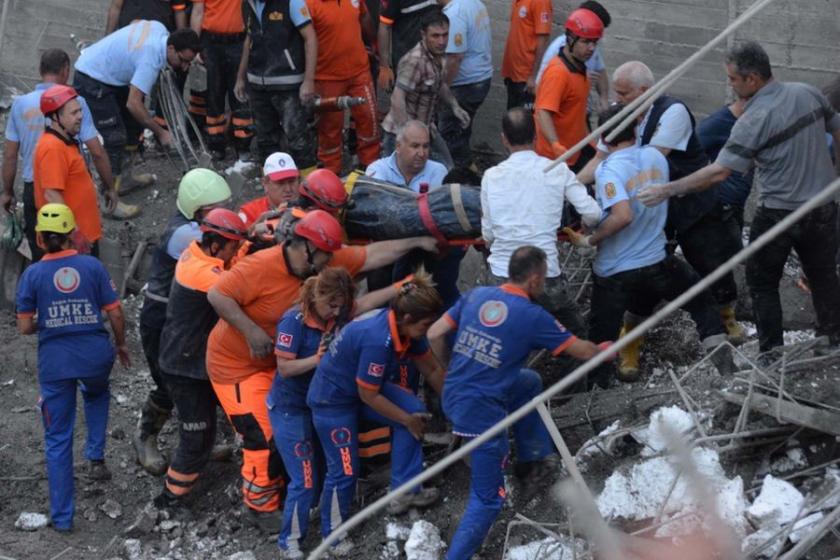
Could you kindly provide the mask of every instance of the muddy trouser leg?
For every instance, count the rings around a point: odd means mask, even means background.
[[[243,464],[241,469],[243,500],[246,506],[255,511],[265,512],[278,511],[283,495],[285,470],[281,457],[275,445],[266,400],[275,373],[273,370],[256,373],[234,385],[213,383],[213,387],[218,399],[235,430],[243,437]]]
[[[249,105],[238,100],[234,93],[235,82],[242,53],[243,41],[239,41],[224,45],[223,51],[224,55],[222,60],[225,94],[229,106],[231,110],[231,120],[234,145],[238,156],[247,158],[250,154],[251,145],[254,135],[254,122],[251,110]]]
[[[559,320],[567,329],[580,338],[585,338],[587,335],[585,325],[581,317],[576,305],[570,296],[565,278],[562,275],[558,277],[546,279],[544,292],[538,297],[536,301]]]
[[[156,435],[161,430],[174,406],[158,364],[160,340],[162,329],[149,326],[141,320],[139,328],[143,349],[155,387],[150,391],[145,405],[142,410],[140,427],[142,436]]]
[[[460,123],[449,107],[442,108],[439,114],[438,129],[445,140],[456,167],[461,168],[467,168],[472,162],[472,156],[470,148],[470,142],[473,123],[476,114],[489,92],[491,80],[487,79],[483,81],[465,85],[451,86],[451,91],[461,107],[470,115],[471,120],[468,128],[462,128]]]
[[[280,104],[277,99],[280,92],[260,89],[249,86],[248,91],[249,101],[255,125],[259,161],[261,165],[268,156],[275,152],[282,151],[281,138],[281,121]]]
[[[446,557],[449,560],[468,560],[479,549],[503,506],[506,494],[504,482],[504,469],[507,462],[509,449],[507,435],[503,433],[481,445],[471,453],[471,482],[467,506],[456,531]],[[467,442],[472,438],[465,438]]]
[[[305,169],[313,167],[317,164],[317,151],[315,134],[310,122],[312,117],[311,110],[305,107],[300,101],[298,88],[291,90],[278,92],[274,100],[281,116],[282,130],[289,152],[299,169]]]
[[[34,190],[34,183],[25,181],[23,188],[24,232],[29,244],[32,255],[32,263],[37,262],[43,257],[44,252],[37,244],[35,228],[37,221],[37,211],[35,203]]]
[[[705,277],[742,249],[740,229],[733,209],[719,204],[686,231],[677,233],[676,238],[686,259],[701,277]],[[718,305],[730,305],[737,300],[737,289],[733,273],[730,272],[713,284],[710,290]]]
[[[209,37],[202,35],[202,55],[206,71],[207,80],[206,101],[206,125],[208,148],[213,151],[224,151],[226,144],[226,131],[227,127],[226,116],[226,79],[224,75],[224,45],[217,44]]]
[[[209,460],[216,434],[216,407],[218,402],[210,382],[205,379],[197,379],[161,372],[178,413],[178,427],[179,435],[178,444],[165,477],[165,487],[173,496],[181,497],[189,493]]]
[[[79,95],[83,97],[89,106],[97,131],[102,135],[104,147],[110,161],[113,176],[119,176],[122,170],[122,165],[125,149],[129,141],[127,128],[122,116],[123,112],[119,104],[117,88],[104,84],[80,72],[75,72],[73,85]]]
[[[765,352],[783,344],[782,309],[779,290],[779,285],[784,267],[794,243],[794,230],[800,226],[797,224],[778,235],[748,260],[746,266],[746,280],[751,296],[761,352]],[[783,219],[791,211],[770,209],[760,206],[756,208],[750,230],[750,243]],[[808,242],[821,244],[822,240],[812,239]]]
[[[134,117],[127,108],[127,104],[130,88],[127,86],[114,89],[120,110],[120,115],[126,130],[126,142],[125,151],[129,153],[136,152],[139,148],[144,128]]]
[[[627,308],[627,296],[622,281],[622,272],[608,277],[602,277],[593,273],[593,284],[590,313],[588,319],[588,338],[593,342],[616,341],[622,325],[624,313]],[[606,387],[611,379],[615,377],[615,367],[612,363],[606,362],[590,373],[590,378],[593,382]]]
[[[543,421],[538,412],[534,410],[513,425],[512,429],[516,448],[517,461],[521,463],[537,461],[557,452]],[[516,380],[511,387],[511,392],[508,396],[506,405],[509,413],[518,409],[542,392],[543,387],[540,375],[534,370],[523,368],[518,372]]]
[[[794,226],[794,238],[793,245],[799,256],[803,270],[811,288],[812,298],[817,320],[816,330],[817,336],[828,335],[833,344],[840,344],[840,284],[838,280],[836,263],[833,259],[838,249],[838,235],[836,231],[836,223],[838,212],[836,203],[831,202],[812,211]]]
[[[324,537],[328,536],[333,529],[348,519],[354,495],[359,469],[358,442],[358,421],[359,411],[357,406],[337,406],[312,409],[313,423],[325,455],[326,463],[326,473],[320,501],[321,531]]]
[[[525,82],[514,82],[508,78],[505,78],[504,82],[507,94],[507,109],[509,110],[516,107],[524,107],[529,104],[533,104],[535,100],[535,96],[527,91]]]

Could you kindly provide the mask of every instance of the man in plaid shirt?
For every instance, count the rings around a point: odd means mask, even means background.
[[[417,120],[429,126],[431,133],[431,159],[442,163],[450,170],[453,166],[452,160],[445,142],[435,128],[436,108],[439,98],[448,104],[463,126],[468,126],[470,118],[467,112],[461,108],[444,80],[443,67],[446,46],[448,41],[449,23],[447,16],[440,10],[433,10],[425,15],[421,23],[421,40],[399,60],[396,81],[396,86],[391,96],[391,108],[382,123],[383,132],[382,151],[383,157],[390,155],[395,149],[397,130],[409,120]]]

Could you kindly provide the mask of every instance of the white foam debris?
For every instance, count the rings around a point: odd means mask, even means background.
[[[820,522],[824,516],[821,512],[816,512],[796,522],[789,536],[789,540],[793,543],[797,543],[811,532],[816,524]]]
[[[396,560],[400,559],[401,555],[399,546],[396,541],[391,540],[386,543],[381,552],[379,556],[380,560]]]
[[[620,420],[616,420],[601,432],[584,443],[576,455],[576,461],[579,466],[585,470],[585,463],[587,459],[602,454],[602,446],[605,439],[610,435],[618,431],[621,426]]]
[[[244,175],[252,171],[256,166],[253,162],[245,161],[238,159],[232,166],[225,169],[225,174],[230,175],[234,173],[238,173]]]
[[[684,434],[691,430],[694,425],[691,415],[677,406],[659,408],[651,414],[649,425],[645,428],[633,432],[633,437],[645,446],[641,452],[642,456],[649,457],[664,451],[667,447],[667,435],[669,431],[678,434]]]
[[[802,449],[798,448],[786,450],[785,456],[778,458],[770,465],[770,469],[776,473],[784,473],[807,467],[808,465],[808,461]]]
[[[585,547],[583,541],[575,538],[574,542],[568,537],[562,536],[561,542],[551,537],[517,546],[509,548],[506,554],[504,560],[568,560],[576,555],[578,557],[582,557],[585,551]]]
[[[442,540],[436,526],[429,522],[424,520],[418,520],[413,525],[408,539],[405,545],[406,560],[439,560],[442,556],[444,550],[446,546]]]
[[[14,526],[18,529],[26,531],[34,531],[46,527],[48,524],[48,519],[46,515],[40,513],[26,512],[22,512],[16,520]]]
[[[768,474],[764,477],[761,491],[753,503],[746,512],[759,527],[779,526],[795,519],[805,500],[804,496],[790,483],[774,477]]]
[[[759,546],[763,545],[778,532],[778,529],[768,528],[762,528],[743,539],[741,545],[742,552],[746,553],[754,549]],[[777,538],[757,555],[766,558],[773,558],[780,552],[785,542],[781,538]]]
[[[388,541],[400,540],[404,541],[409,539],[411,528],[392,522],[386,524],[386,537]]]

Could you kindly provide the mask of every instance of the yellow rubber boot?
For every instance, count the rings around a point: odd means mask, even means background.
[[[637,381],[640,375],[640,358],[641,348],[644,342],[644,337],[640,336],[632,342],[619,351],[619,380],[623,382],[632,382]],[[634,326],[630,325],[625,321],[624,325],[620,331],[619,338],[624,337]]]
[[[730,341],[734,345],[739,345],[745,342],[747,337],[743,328],[737,321],[734,309],[732,305],[727,305],[720,308],[720,316],[726,330],[726,333]]]

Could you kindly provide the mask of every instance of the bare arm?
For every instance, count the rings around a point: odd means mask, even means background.
[[[190,28],[193,29],[200,37],[202,27],[205,8],[204,3],[203,2],[199,3],[193,3],[192,8],[190,19]]]
[[[123,0],[112,0],[108,10],[105,32],[106,36],[110,34],[116,30],[120,14],[123,4]]]
[[[318,43],[313,24],[309,24],[299,30],[304,40],[305,60],[304,80],[301,86],[300,93],[300,99],[305,100],[313,96],[315,91],[314,84],[318,53]]]
[[[54,189],[46,188],[44,190],[44,198],[47,203],[59,203],[63,204],[64,202],[62,191]]]
[[[369,406],[375,411],[389,419],[405,426],[412,434],[418,440],[422,438],[424,426],[424,419],[425,414],[409,414],[377,391],[359,386],[358,392],[363,403]]]
[[[248,343],[252,357],[260,359],[270,355],[273,350],[273,340],[246,314],[235,300],[218,292],[217,288],[213,287],[208,293],[207,298],[221,319],[225,320],[242,334]]]
[[[393,89],[391,96],[391,113],[396,125],[400,126],[408,120],[405,103],[405,91],[398,86]]]
[[[713,185],[723,181],[731,175],[731,170],[717,163],[712,163],[679,180],[661,185],[651,186],[641,192],[637,195],[638,200],[647,206],[655,206],[668,198],[705,190]]]
[[[537,78],[544,54],[549,42],[549,34],[537,35],[537,40],[534,63],[531,75],[526,83],[527,90],[533,93],[535,92]]]
[[[380,66],[382,67],[386,67],[392,70],[399,61],[391,61],[391,47],[392,25],[384,23],[380,20],[377,33],[377,37]]]
[[[153,119],[146,108],[144,101],[145,95],[141,90],[132,85],[129,90],[129,94],[126,106],[128,110],[138,123],[144,127],[150,129],[163,144],[168,144],[169,140],[169,133],[165,130]]]
[[[586,164],[582,170],[578,172],[577,177],[578,181],[585,185],[592,185],[595,181],[595,171],[598,165],[607,157],[606,153],[596,149],[596,155]]]
[[[568,347],[562,353],[567,354],[579,360],[585,361],[593,357],[601,351],[597,345],[587,340],[577,339]]]
[[[393,285],[365,294],[355,299],[354,312],[354,316],[361,315],[367,311],[381,307],[392,299],[397,296],[397,288]]]
[[[609,78],[606,70],[600,72],[596,80],[595,85],[596,90],[599,94],[600,101],[602,110],[606,110],[609,106]]]
[[[236,79],[244,84],[247,77],[247,69],[249,61],[249,56],[251,48],[251,37],[249,33],[243,42],[242,53],[238,67]]]
[[[114,335],[118,358],[124,367],[129,367],[131,364],[130,357],[126,343],[125,334],[125,321],[121,305],[107,310],[107,316]]]
[[[114,180],[109,158],[98,138],[93,138],[85,143],[91,156],[95,168],[105,188],[105,191],[114,191]]]
[[[451,322],[445,316],[441,316],[430,328],[427,332],[427,338],[432,351],[441,365],[447,366],[451,357],[449,348],[446,342],[446,335],[455,329]]]
[[[360,21],[363,37],[366,42],[371,45],[374,44],[377,39],[374,22],[369,12],[366,11],[360,14]]]
[[[365,272],[389,265],[413,249],[422,249],[429,252],[437,252],[437,241],[432,237],[425,236],[394,240],[376,242],[371,244],[366,247],[366,260],[360,272]]]
[[[184,29],[188,27],[188,23],[185,9],[180,9],[175,11],[174,18],[176,30]]]
[[[419,371],[438,395],[442,394],[444,379],[445,381],[445,370],[440,364],[433,353],[429,351],[426,355],[412,359]]]
[[[277,356],[276,359],[278,372],[284,379],[305,374],[315,369],[320,361],[320,356],[317,354],[303,359],[288,359]]]
[[[445,82],[449,87],[451,85],[458,74],[464,55],[460,53],[447,53],[445,65]]]
[[[552,145],[558,142],[558,136],[553,122],[552,113],[545,109],[536,109],[536,121],[539,128],[546,140]]]
[[[588,239],[591,245],[596,246],[605,239],[611,237],[631,223],[633,218],[633,214],[629,200],[623,200],[610,207],[609,214]]]
[[[2,178],[3,182],[3,192],[0,196],[0,205],[8,211],[12,210],[13,203],[15,199],[14,188],[14,183],[16,175],[19,143],[7,140],[4,147]]]
[[[18,332],[22,335],[29,335],[37,333],[37,324],[34,315],[28,315],[22,316],[18,315],[16,321]]]

